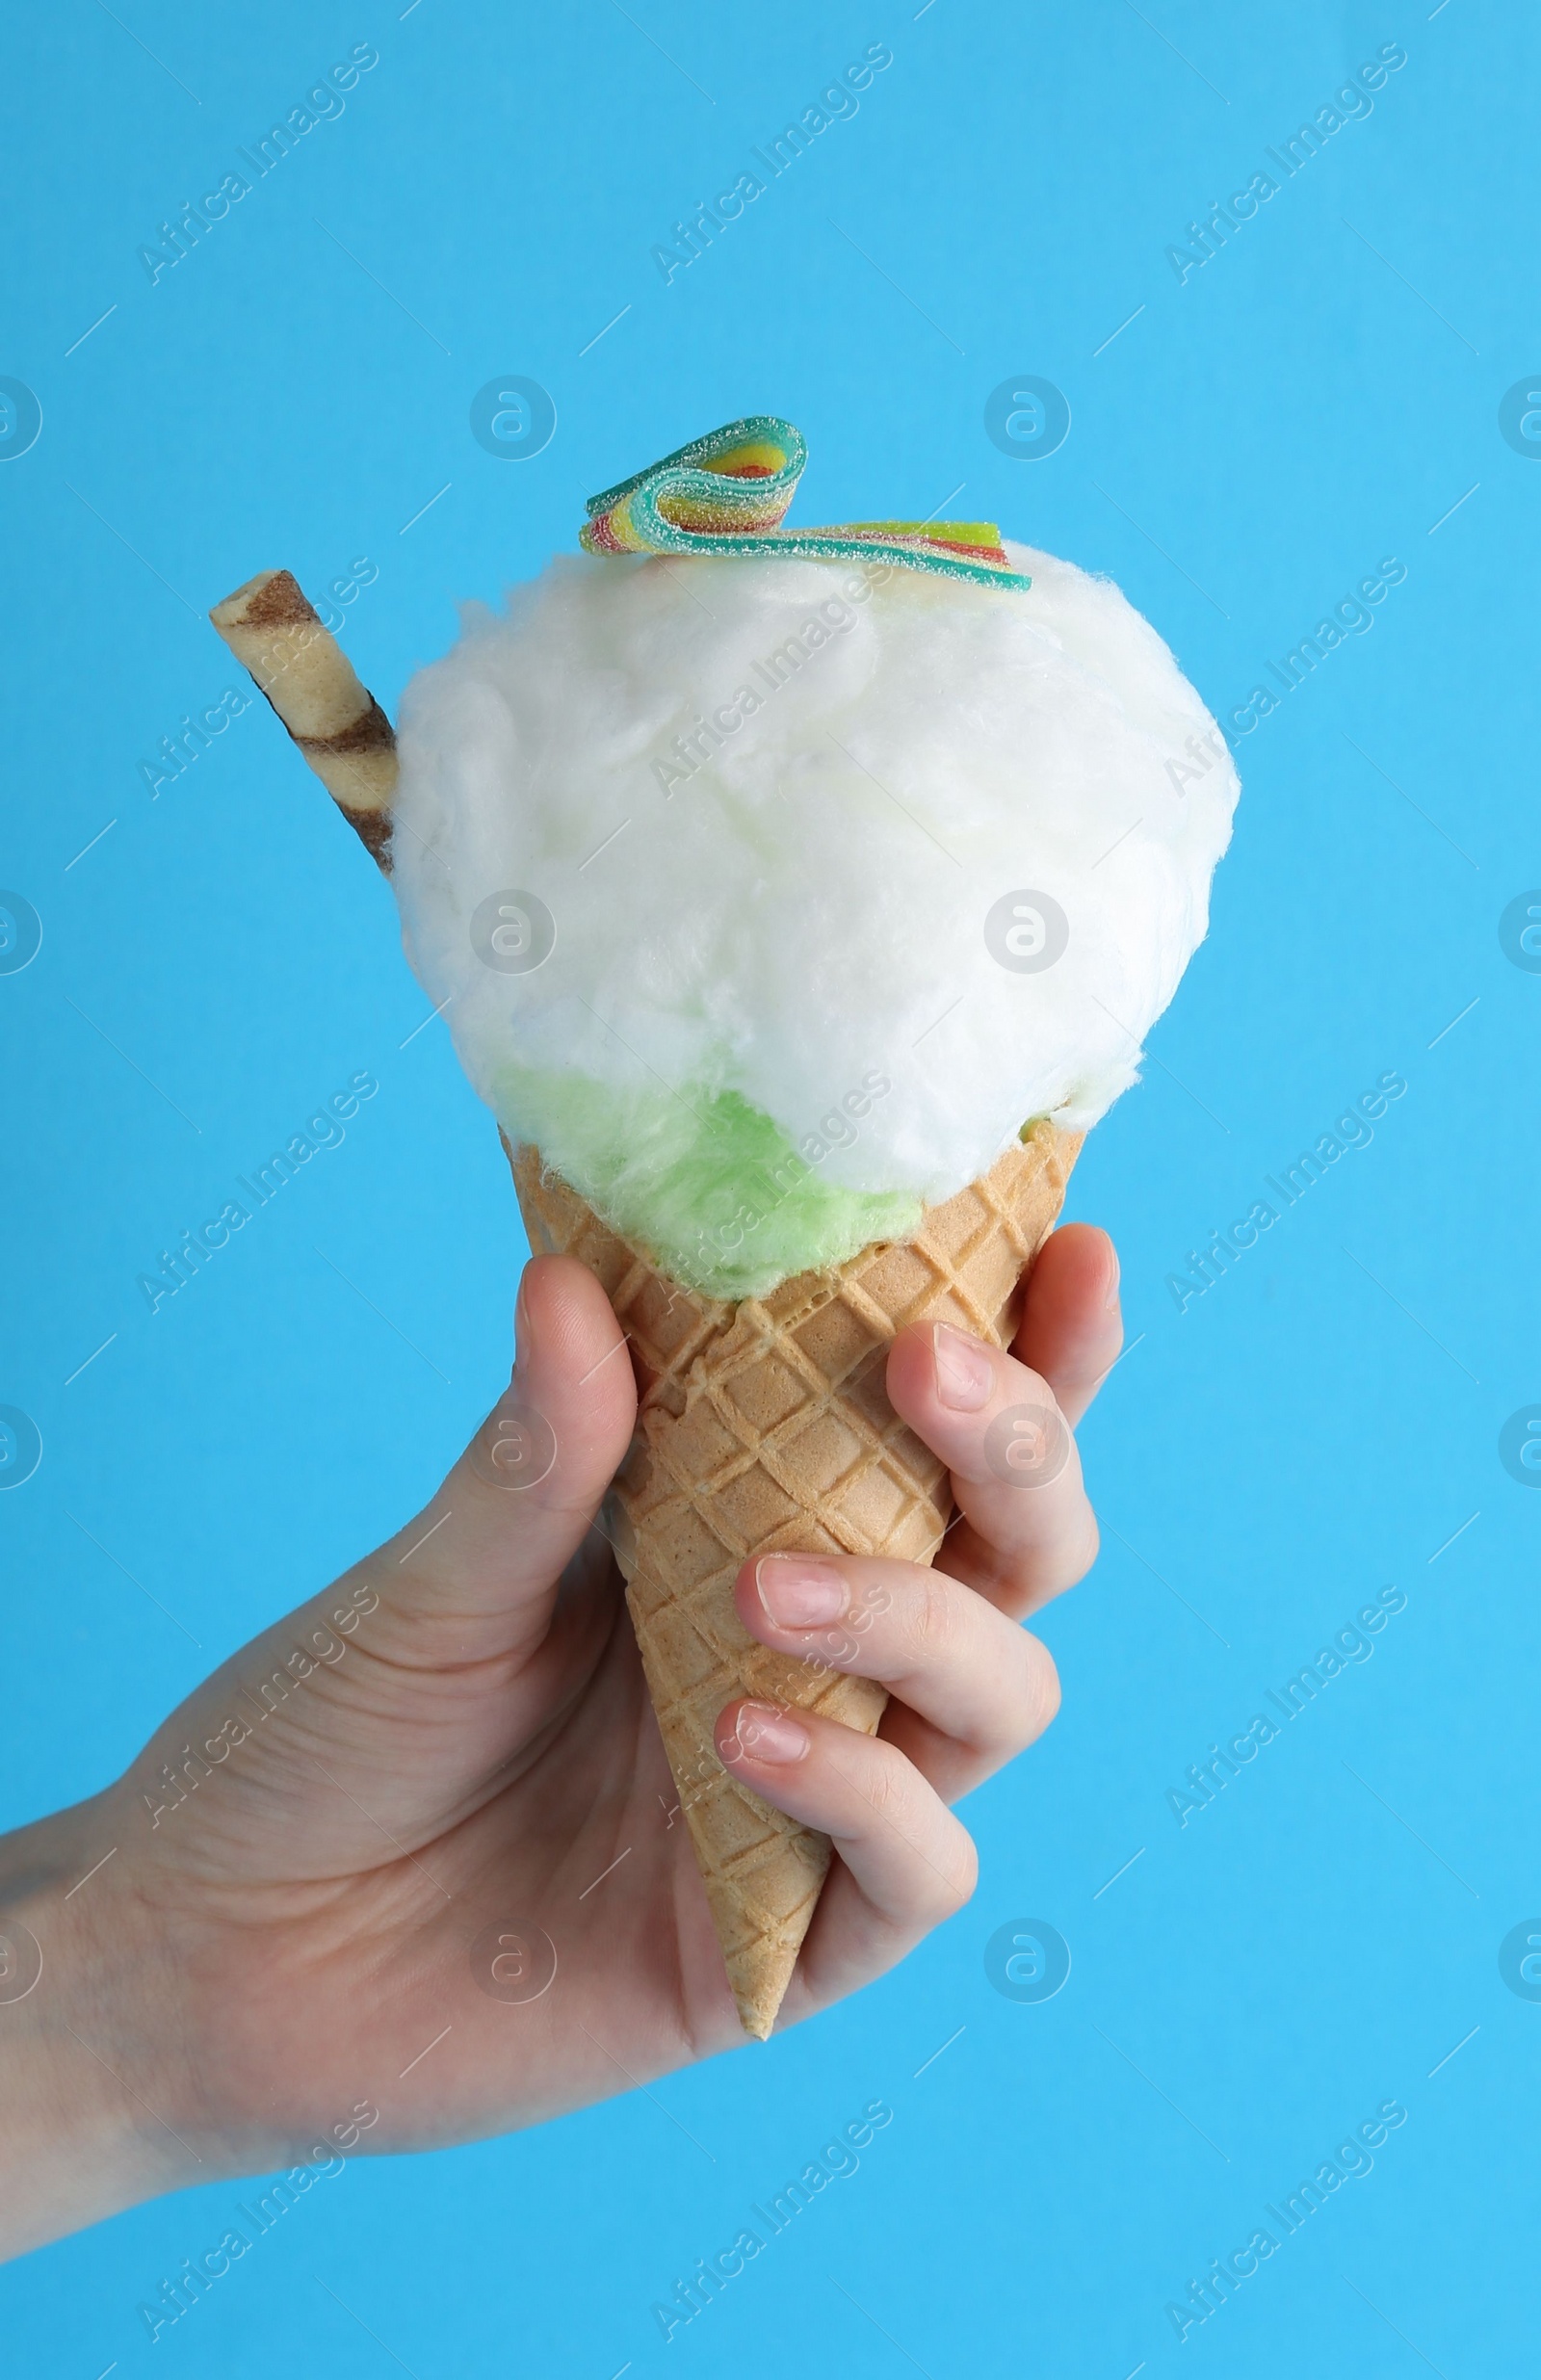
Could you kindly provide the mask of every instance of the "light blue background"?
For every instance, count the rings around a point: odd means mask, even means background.
[[[882,1985],[790,2036],[525,2136],[425,2158],[350,2162],[151,2351],[134,2307],[225,2227],[237,2189],[191,2190],[31,2257],[0,2279],[7,2367],[35,2373],[577,2374],[797,2367],[877,2380],[1029,2373],[1488,2374],[1521,2368],[1536,2327],[1541,2010],[1503,1987],[1498,1943],[1537,1908],[1535,1497],[1500,1466],[1501,1425],[1541,1393],[1533,1189],[1537,981],[1502,955],[1499,914],[1541,876],[1534,749],[1535,462],[1499,435],[1502,396],[1539,365],[1531,185],[1541,42],[1521,5],[908,5],[740,10],[267,1],[262,9],[7,8],[7,300],[0,369],[38,392],[42,434],[0,472],[7,562],[1,876],[42,915],[41,955],[1,984],[6,1216],[0,1398],[37,1418],[42,1466],[3,1499],[4,1817],[18,1823],[109,1781],[163,1712],[237,1644],[401,1523],[430,1492],[506,1377],[521,1236],[499,1145],[398,954],[391,899],[260,704],[151,800],[138,764],[236,677],[202,613],[258,566],[284,562],[313,590],[366,555],[379,574],[350,607],[346,642],[383,703],[455,635],[457,600],[498,593],[573,540],[585,495],[741,411],[784,413],[812,447],[797,517],[979,516],[1119,580],[1221,717],[1386,555],[1408,570],[1373,618],[1237,747],[1245,792],[1204,947],[1132,1093],[1088,1143],[1069,1202],[1119,1239],[1132,1344],[1083,1435],[1107,1547],[1090,1581],[1045,1617],[1065,1706],[1046,1741],[967,1805],[983,1859],[977,1900]],[[134,1276],[360,1067],[381,1085],[336,1148],[152,1320]],[[664,2347],[648,2308],[875,2095],[895,2121],[708,2314]],[[1389,1581],[1408,1598],[1375,1647],[1185,1829],[1166,1792]],[[895,53],[861,103],[668,286],[649,251],[870,40]],[[1223,1280],[1180,1314],[1163,1277],[1388,1069],[1407,1095]],[[135,251],[355,42],[380,60],[328,121],[153,287]],[[1162,2309],[1388,2097],[1409,2120],[1182,2348]],[[1166,248],[1389,39],[1408,64],[1213,260],[1180,283]],[[474,392],[511,372],[551,390],[558,432],[532,461],[492,458],[469,434]],[[1072,1945],[1066,1988],[1037,2007],[991,1989],[983,1946],[1006,1921],[1036,1915]],[[1006,456],[984,434],[989,392],[1029,372],[1065,391],[1074,426],[1049,459]]]

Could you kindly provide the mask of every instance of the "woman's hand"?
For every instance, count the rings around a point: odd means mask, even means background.
[[[410,2149],[502,2132],[602,2098],[743,2039],[597,1507],[631,1438],[637,1399],[624,1343],[603,1292],[575,1261],[532,1262],[521,1284],[514,1390],[551,1424],[556,1460],[538,1484],[510,1495],[488,1461],[489,1423],[422,1514],[336,1583],[245,1647],[185,1702],[114,1788],[0,1844],[0,2098],[13,2134],[0,2181],[0,2235],[13,2252],[161,2190],[353,2149]],[[817,1717],[739,1701],[720,1714],[718,1750],[764,1798],[833,1837],[837,1856],[781,2013],[792,2024],[880,1975],[971,1895],[973,1845],[949,1805],[1037,1738],[1058,1704],[1051,1657],[1017,1622],[1086,1572],[1098,1542],[1070,1433],[1120,1347],[1116,1260],[1105,1234],[1072,1225],[1053,1236],[1034,1265],[1013,1354],[928,1326],[902,1334],[888,1360],[892,1402],[951,1468],[960,1514],[931,1571],[891,1561],[770,1556],[740,1576],[737,1608],[761,1641],[883,1681],[894,1696],[875,1740]]]

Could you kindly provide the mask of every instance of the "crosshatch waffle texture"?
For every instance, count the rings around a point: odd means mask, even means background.
[[[871,1243],[842,1268],[798,1274],[760,1298],[723,1304],[678,1286],[527,1148],[509,1154],[533,1251],[574,1255],[598,1278],[631,1345],[640,1396],[638,1430],[614,1490],[609,1513],[652,1699],[745,2031],[768,2037],[831,1861],[829,1839],[768,1807],[717,1759],[713,1727],[723,1706],[741,1695],[798,1706],[873,1734],[888,1699],[880,1686],[763,1648],[742,1628],[732,1597],[744,1560],[772,1550],[874,1555],[929,1564],[953,1517],[945,1468],[898,1418],[885,1394],[885,1358],[894,1336],[910,1323],[948,1321],[997,1346],[1008,1345],[1019,1322],[1021,1275],[1057,1219],[1081,1139],[1041,1121],[979,1181],[926,1215],[910,1242]]]

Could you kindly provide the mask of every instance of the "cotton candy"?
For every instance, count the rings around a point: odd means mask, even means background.
[[[1030,1119],[1085,1130],[1136,1078],[1143,1042],[1207,929],[1210,878],[1231,832],[1238,778],[1214,720],[1162,641],[1111,584],[1031,548],[1007,546],[1028,590],[802,559],[559,558],[499,615],[469,606],[457,646],[411,681],[403,702],[392,856],[408,956],[510,1143],[530,1142],[607,1217],[692,1286],[735,1297],[911,1227],[922,1210],[982,1174]]]

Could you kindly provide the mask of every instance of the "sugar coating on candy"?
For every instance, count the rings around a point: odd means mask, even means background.
[[[609,1221],[695,1289],[738,1298],[913,1227],[921,1211],[983,1174],[1030,1118],[1084,1131],[1136,1078],[1143,1042],[1207,929],[1210,876],[1229,839],[1239,782],[1215,722],[1161,639],[1112,585],[1034,549],[1006,545],[1027,593],[811,559],[560,558],[497,614],[468,605],[457,646],[411,681],[403,701],[393,854],[406,950],[472,1080],[512,1143],[532,1143]]]

